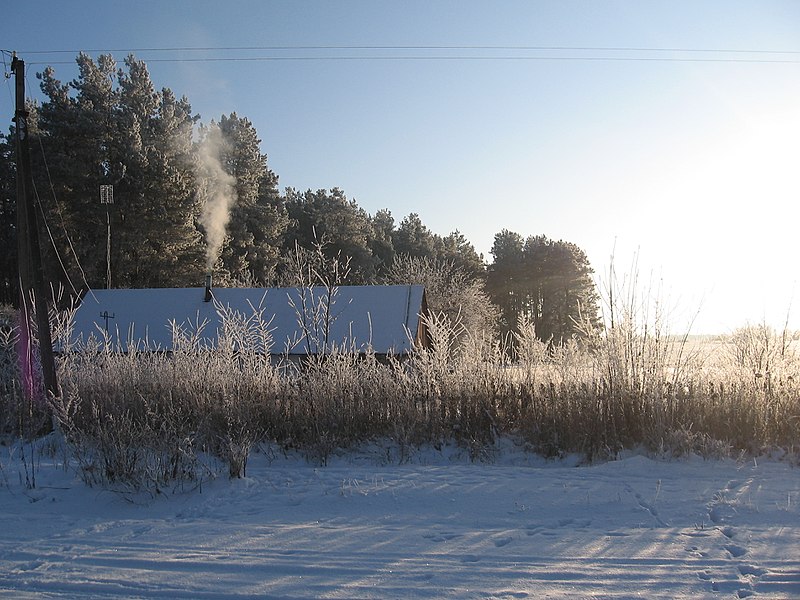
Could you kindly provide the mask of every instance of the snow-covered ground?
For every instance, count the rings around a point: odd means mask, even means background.
[[[0,523],[0,596],[18,598],[632,598],[800,598],[800,469],[775,459],[654,461],[639,455],[595,466],[576,466],[576,460],[549,462],[511,450],[501,453],[494,464],[473,464],[451,451],[419,453],[409,465],[386,464],[379,449],[337,457],[327,467],[315,467],[299,459],[265,452],[252,456],[246,479],[231,481],[222,476],[193,491],[137,497],[85,486],[57,459],[42,459],[36,471],[36,489],[21,485],[22,462],[7,448],[1,448]]]

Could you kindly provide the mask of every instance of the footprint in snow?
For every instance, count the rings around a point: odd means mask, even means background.
[[[432,533],[424,534],[423,538],[430,540],[437,543],[446,542],[460,537],[460,534],[450,533],[445,532],[441,533]]]
[[[766,574],[767,570],[757,566],[744,564],[738,567],[739,573],[743,576],[749,576],[760,577]]]
[[[724,527],[720,530],[723,535],[729,539],[731,539],[735,536],[736,532],[734,528],[729,526],[725,527]]]
[[[748,552],[746,548],[733,544],[724,546],[724,549],[729,553],[732,558],[738,558],[745,555]]]
[[[710,581],[711,579],[711,575],[710,571],[706,570],[697,573],[698,580],[699,579],[705,581]]]
[[[684,532],[680,533],[681,536],[688,537],[696,538],[699,537],[707,537],[711,534],[706,531],[694,531],[690,532]]]
[[[128,537],[135,538],[141,536],[150,532],[152,528],[148,526],[139,526],[132,529]]]
[[[557,521],[557,527],[566,527],[571,525],[577,528],[583,528],[587,527],[592,524],[592,519],[583,519],[565,518]]]
[[[514,540],[513,539],[513,538],[509,536],[510,537],[505,537],[494,541],[496,547],[503,547],[507,545]]]
[[[731,505],[724,503],[717,503],[709,510],[709,519],[715,524],[723,524],[729,522],[736,514],[736,510]]]
[[[526,535],[528,536],[532,536],[542,532],[544,528],[536,525],[529,525],[525,527],[526,531]]]
[[[702,551],[696,546],[686,547],[685,550],[686,552],[692,554],[693,556],[700,557],[704,558],[708,556],[708,552]]]
[[[541,535],[548,537],[555,537],[559,534],[557,532],[551,531],[543,531],[542,530]]]
[[[44,564],[44,561],[36,560],[29,563],[20,565],[17,570],[25,572],[36,570]]]

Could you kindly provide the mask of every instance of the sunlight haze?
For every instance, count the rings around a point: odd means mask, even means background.
[[[800,184],[800,2],[664,1],[374,2],[146,1],[131,3],[46,1],[5,6],[0,49],[17,51],[29,66],[28,95],[41,99],[35,74],[50,63],[63,83],[78,76],[74,59],[81,49],[93,56],[112,51],[119,64],[130,50],[147,63],[154,83],[187,97],[204,124],[234,112],[253,121],[281,188],[340,188],[370,214],[387,207],[397,222],[414,211],[432,231],[443,235],[459,229],[489,263],[494,235],[503,229],[573,242],[586,251],[599,279],[607,278],[612,254],[618,276],[638,270],[639,282],[658,291],[670,310],[673,333],[726,333],[742,325],[764,321],[777,328],[800,329],[800,298],[796,298]],[[0,98],[0,119],[6,132],[13,112],[13,81],[6,79]]]

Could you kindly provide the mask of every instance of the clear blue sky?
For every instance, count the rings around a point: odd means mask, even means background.
[[[52,63],[63,82],[75,77],[74,57],[81,48],[96,57],[99,51],[137,49],[157,85],[187,96],[204,122],[234,111],[253,121],[282,187],[342,189],[370,213],[389,207],[398,222],[413,211],[437,234],[459,229],[488,258],[494,235],[502,229],[572,241],[585,249],[602,279],[613,250],[619,275],[629,271],[637,251],[639,279],[661,287],[677,332],[699,311],[693,332],[726,332],[749,321],[781,325],[794,298],[791,326],[800,329],[800,292],[797,288],[800,184],[800,2],[704,0],[637,1],[295,1],[45,1],[7,4],[3,10],[0,49],[19,51],[34,72]],[[748,52],[674,52],[602,50],[426,49],[421,46],[612,48],[739,50]],[[0,96],[1,123],[10,123],[14,87],[9,80]],[[177,61],[174,59],[323,57],[327,60]],[[224,48],[334,46],[339,49],[224,50]],[[143,49],[212,47],[209,51],[168,52]],[[417,48],[355,50],[343,46]],[[29,94],[38,93],[36,78],[28,77]],[[372,57],[367,60],[335,60],[331,57]],[[374,57],[406,57],[401,60],[378,60]]]

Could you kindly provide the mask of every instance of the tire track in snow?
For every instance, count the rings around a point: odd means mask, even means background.
[[[312,597],[345,598],[402,597],[414,588],[416,597],[476,598],[475,591],[482,590],[480,597],[541,597],[546,593],[576,597],[602,595],[610,582],[650,598],[687,597],[718,597],[718,593],[742,590],[737,576],[708,580],[707,595],[703,595],[701,588],[693,587],[697,572],[724,571],[730,561],[720,558],[682,560],[656,557],[544,556],[526,553],[488,554],[474,545],[438,552],[439,541],[422,551],[342,552],[312,550],[310,535],[296,549],[271,550],[265,540],[252,540],[252,548],[209,548],[162,544],[157,550],[146,544],[120,543],[108,548],[72,547],[73,556],[59,559],[57,554],[42,554],[33,574],[28,569],[38,552],[36,547],[11,553],[0,564],[0,593],[20,591],[51,596],[73,597],[80,594],[111,597],[206,598],[202,585],[208,580],[228,582],[229,592],[215,597],[238,598],[259,594],[293,598],[306,594]],[[740,567],[739,576],[762,576],[769,573],[774,583],[773,591],[785,590],[794,577],[794,594],[800,593],[800,583],[796,578],[800,561],[785,561],[760,567],[761,572]],[[776,594],[769,597],[792,597],[792,591],[785,595]],[[457,572],[459,584],[454,585],[452,574]],[[503,582],[495,590],[492,582]],[[50,578],[47,565],[54,569]],[[379,530],[377,536],[390,534]]]
[[[91,513],[53,493],[54,501],[24,505],[0,491],[0,516],[26,515],[31,527],[16,526],[0,554],[0,597],[236,598],[251,597],[308,598],[515,598],[636,597],[682,599],[760,596],[775,599],[800,599],[800,529],[797,525],[798,472],[776,464],[747,468],[729,464],[656,463],[637,458],[583,469],[507,469],[503,467],[341,468],[311,469],[303,465],[269,469],[251,465],[251,477],[242,481],[210,483],[202,494],[170,497],[143,507],[101,503]],[[766,482],[764,497],[757,496],[758,481]],[[80,488],[68,494],[89,498]],[[753,498],[761,502],[761,511],[752,509]],[[742,473],[755,476],[753,485]]]

